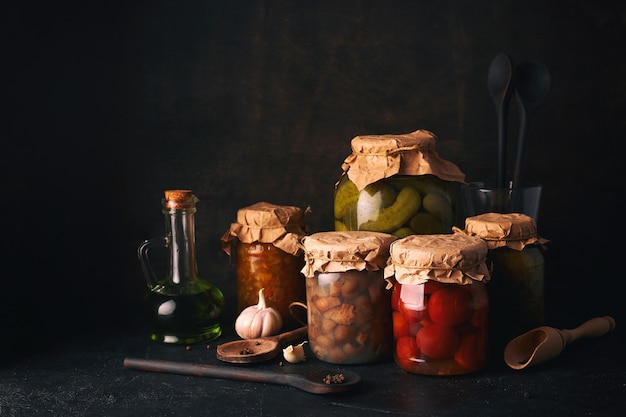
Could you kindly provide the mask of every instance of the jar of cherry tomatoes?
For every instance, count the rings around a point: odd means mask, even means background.
[[[395,361],[400,368],[411,373],[427,375],[456,375],[479,371],[486,363],[488,351],[488,324],[489,298],[485,283],[491,278],[486,265],[487,245],[482,239],[461,234],[439,234],[435,235],[412,235],[396,241],[391,244],[389,262],[385,270],[385,277],[392,287],[392,306]]]
[[[510,340],[536,327],[544,325],[544,274],[545,264],[543,251],[548,240],[541,238],[538,234],[536,224],[532,217],[519,213],[487,213],[466,218],[464,230],[455,229],[455,233],[463,233],[483,239],[488,246],[487,264],[491,266],[491,280],[488,288],[491,302],[490,327],[491,347],[496,351],[501,351]]]
[[[222,248],[230,257],[234,245],[235,249],[238,313],[245,308],[258,303],[259,290],[264,289],[266,305],[275,309],[281,314],[283,321],[283,330],[289,330],[302,325],[291,313],[289,307],[292,302],[305,302],[306,292],[304,278],[300,271],[304,265],[304,256],[300,241],[308,231],[304,218],[309,211],[293,206],[283,206],[264,202],[260,202],[238,210],[236,222],[232,223],[229,229],[222,237]]]
[[[322,361],[338,364],[359,364],[378,361],[383,358],[391,356],[392,344],[392,326],[390,302],[391,292],[387,290],[383,274],[389,253],[389,245],[397,238],[393,235],[375,232],[355,231],[338,232],[331,231],[317,233],[303,238],[306,264],[302,271],[306,278],[306,289],[309,344],[314,355]]]
[[[389,233],[401,238],[411,234],[427,234],[452,233],[452,226],[462,226],[463,219],[459,195],[465,176],[456,165],[439,157],[434,148],[437,137],[430,131],[418,130],[408,134],[355,136],[351,141],[352,153],[342,163],[343,174],[335,186],[334,205],[335,230],[362,230]]]

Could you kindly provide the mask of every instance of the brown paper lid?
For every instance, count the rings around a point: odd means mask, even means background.
[[[385,267],[389,254],[389,246],[397,237],[386,233],[363,231],[331,231],[317,233],[304,237],[302,241],[305,253],[305,265],[301,272],[307,277],[313,277],[315,272],[344,272],[350,270],[367,271],[381,270]]]
[[[396,241],[391,244],[389,261],[384,274],[387,280],[394,275],[396,281],[402,284],[420,284],[429,280],[447,283],[468,284],[474,281],[489,282],[490,274],[486,265],[487,245],[483,239],[463,234],[436,234],[434,235],[412,235]]]
[[[508,247],[515,250],[523,250],[527,245],[544,244],[550,242],[538,236],[536,223],[532,217],[521,213],[486,213],[466,218],[465,225],[465,230],[454,228],[454,233],[464,233],[468,235],[478,237],[486,241],[489,249],[494,249],[502,247]]]
[[[381,179],[390,177],[394,175],[425,175],[430,174],[448,181],[465,182],[465,174],[453,163],[442,159],[434,149],[437,138],[433,133],[426,130],[417,130],[411,133],[395,135],[394,134],[359,136],[354,137],[351,142],[352,152],[344,161],[342,165],[343,173],[347,175],[360,191],[368,185]]]
[[[237,222],[231,223],[230,229],[221,237],[223,250],[230,256],[232,247],[232,240],[237,239],[242,242],[247,243],[257,242],[264,243],[271,243],[284,251],[296,256],[302,249],[300,245],[301,238],[307,234],[307,227],[304,221],[304,217],[311,209],[302,210],[300,207],[275,205],[267,202],[260,202],[238,210],[237,215]]]

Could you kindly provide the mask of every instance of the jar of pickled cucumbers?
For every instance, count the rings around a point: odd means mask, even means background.
[[[482,239],[462,234],[436,234],[432,235],[411,235],[393,242],[390,247],[390,258],[384,274],[392,289],[392,308],[394,349],[393,354],[396,364],[406,372],[425,375],[458,375],[478,371],[486,364],[488,353],[488,329],[489,297],[486,286],[491,276],[485,262],[488,247]]]
[[[455,233],[463,233],[483,239],[487,243],[489,250],[486,263],[492,268],[492,277],[489,287],[491,304],[490,335],[492,350],[501,351],[509,340],[536,327],[544,325],[544,271],[545,267],[543,251],[548,240],[541,238],[538,234],[536,224],[532,217],[519,213],[486,213],[466,218],[464,230],[455,229]]]
[[[375,231],[393,234],[401,238],[413,234],[439,234],[452,233],[452,226],[462,226],[463,220],[460,193],[465,176],[456,165],[439,157],[435,150],[436,135],[423,129],[411,133],[398,135],[374,135],[354,137],[351,142],[352,152],[342,163],[342,176],[335,186],[334,205],[335,231],[356,230]]]
[[[238,210],[237,221],[231,224],[230,228],[222,237],[222,249],[231,257],[233,245],[235,249],[238,312],[249,306],[258,304],[259,290],[264,289],[266,305],[275,309],[281,314],[283,321],[283,330],[289,330],[302,325],[290,312],[289,305],[295,302],[304,303],[306,295],[305,282],[300,271],[304,265],[304,254],[299,240],[305,236],[308,230],[304,218],[309,211],[293,206],[283,206],[260,202]]]
[[[392,344],[392,327],[390,303],[391,292],[387,290],[383,273],[388,257],[389,244],[398,238],[392,235],[376,232],[354,231],[328,231],[306,236],[303,240],[306,264],[302,271],[306,278],[306,289],[309,344],[314,355],[322,361],[338,364],[359,364],[373,362],[391,356]]]

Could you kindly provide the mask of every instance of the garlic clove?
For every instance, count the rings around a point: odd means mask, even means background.
[[[306,359],[304,348],[303,346],[306,341],[295,346],[291,345],[283,349],[283,355],[286,361],[293,363],[297,363],[305,361]]]

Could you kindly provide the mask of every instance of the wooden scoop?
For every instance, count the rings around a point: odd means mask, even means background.
[[[231,363],[248,363],[265,361],[276,357],[286,343],[298,340],[307,337],[308,327],[304,326],[297,329],[284,333],[275,336],[249,339],[236,340],[218,345],[216,355],[218,360]]]
[[[126,358],[124,362],[124,368],[144,371],[159,372],[202,377],[212,377],[233,380],[277,384],[295,387],[310,393],[319,394],[337,393],[352,390],[360,384],[361,378],[357,373],[348,371],[341,372],[320,370],[316,371],[311,371],[303,375],[299,374],[274,372],[247,368],[221,366],[180,362]]]
[[[570,330],[560,330],[550,327],[545,326],[539,327],[517,337],[509,342],[504,349],[504,360],[507,365],[513,369],[519,370],[548,361],[558,356],[568,344],[579,338],[601,336],[611,331],[615,328],[615,320],[609,316],[604,316],[591,319],[574,329]]]

